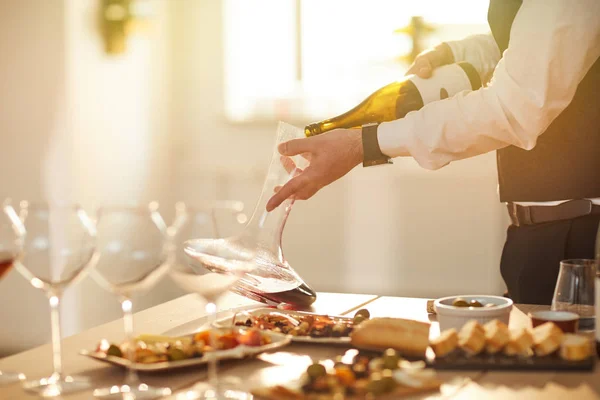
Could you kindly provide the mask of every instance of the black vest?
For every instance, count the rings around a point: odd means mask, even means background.
[[[497,162],[499,181],[500,198],[501,202],[518,201],[547,201],[584,198],[600,198],[600,58],[595,63],[581,82],[571,103],[551,124],[538,139],[535,147],[529,151],[512,146],[497,151]],[[521,0],[490,0],[488,19],[491,30],[501,52],[507,49],[513,20],[521,4]]]

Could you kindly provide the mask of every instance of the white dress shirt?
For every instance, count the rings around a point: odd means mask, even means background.
[[[529,151],[536,145],[537,139],[560,113],[570,104],[581,81],[600,55],[600,0],[524,0],[513,22],[508,48],[501,57],[492,35],[473,35],[461,41],[448,42],[456,60],[472,63],[488,86],[478,90],[461,92],[450,98],[429,103],[420,110],[407,114],[405,118],[383,123],[378,127],[378,140],[382,152],[390,157],[411,156],[425,169],[438,169],[454,161],[513,145]],[[600,204],[600,199],[594,199],[595,204]]]

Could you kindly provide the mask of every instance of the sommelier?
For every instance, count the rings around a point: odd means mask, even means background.
[[[281,144],[279,150],[284,155],[309,154],[310,166],[274,194],[266,206],[271,211],[287,198],[308,199],[321,188],[342,177],[361,162],[366,166],[385,163],[396,157],[412,157],[424,168],[436,170],[454,161],[496,150],[500,201],[506,203],[512,223],[508,230],[501,261],[501,272],[511,298],[519,303],[550,304],[561,260],[571,258],[594,258],[594,245],[600,214],[600,0],[491,0],[488,12],[491,35],[473,35],[461,41],[447,42],[419,56],[409,71],[425,77],[441,65],[464,61],[475,67],[485,85],[478,90],[463,91],[444,99],[431,102],[402,118],[376,124],[363,125],[361,129],[335,129],[317,136],[294,140]]]

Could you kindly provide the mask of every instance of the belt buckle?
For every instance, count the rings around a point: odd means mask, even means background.
[[[521,226],[519,217],[518,212],[518,206],[516,203],[512,202],[510,204],[509,202],[510,208],[510,210],[513,218],[512,219],[513,225],[517,227]]]

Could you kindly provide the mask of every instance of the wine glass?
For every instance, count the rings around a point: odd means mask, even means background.
[[[176,203],[175,208],[176,213],[174,222],[172,226],[176,228],[178,237],[186,236],[189,238],[208,237],[213,238],[220,238],[234,235],[240,231],[248,221],[248,217],[244,212],[244,203],[240,201],[230,200],[220,200],[215,202],[196,204],[192,205],[181,202]],[[184,243],[180,240],[180,244]]]
[[[50,377],[32,381],[26,381],[23,386],[28,391],[34,392],[44,397],[54,397],[88,388],[90,384],[87,378],[64,375],[62,368],[60,323],[59,307],[62,296],[66,289],[82,280],[95,265],[98,258],[95,249],[95,225],[82,208],[77,205],[49,203],[30,203],[22,201],[18,213],[13,209],[5,207],[12,222],[21,233],[23,256],[14,260],[15,269],[36,288],[40,289],[48,296],[51,313],[53,360],[54,372]]]
[[[140,382],[137,372],[130,365],[135,362],[135,352],[137,345],[134,336],[132,305],[132,296],[150,289],[162,278],[169,269],[171,252],[169,246],[171,242],[168,238],[166,225],[158,210],[158,204],[153,202],[146,206],[112,206],[100,208],[97,215],[98,245],[99,258],[97,267],[91,275],[99,285],[117,296],[123,312],[124,329],[127,343],[125,353],[129,361],[125,383],[95,390],[94,396],[102,398],[135,399],[150,399],[171,394],[171,389],[164,387],[153,387]]]
[[[0,280],[11,270],[14,260],[21,257],[22,253],[20,240],[21,236],[17,226],[13,224],[9,216],[11,214],[16,214],[11,205],[9,200],[5,200],[2,211],[0,214]],[[5,371],[0,371],[0,385],[8,384],[25,379],[24,374],[20,373]]]
[[[257,243],[253,235],[243,235],[225,238],[211,237],[189,240],[200,232],[206,232],[210,236],[214,236],[216,232],[208,228],[214,223],[198,217],[203,213],[185,208],[180,204],[177,211],[177,218],[171,228],[174,256],[174,263],[170,271],[170,276],[175,283],[184,290],[200,295],[206,302],[205,309],[209,318],[209,323],[212,327],[216,317],[218,299],[254,269]],[[235,378],[220,380],[218,376],[216,354],[208,351],[208,382],[199,383],[195,388],[184,393],[185,399],[251,399],[250,393],[237,389],[238,382]],[[210,329],[210,347],[214,349],[218,348],[214,330]],[[237,223],[243,223],[246,219],[237,215]],[[209,215],[216,215],[213,208]],[[215,226],[220,226],[217,220]]]
[[[572,259],[561,261],[551,307],[552,311],[568,311],[573,312],[579,315],[579,328],[582,330],[594,330],[595,324],[595,281],[597,268],[595,260],[591,259]]]
[[[221,238],[234,235],[242,229],[248,220],[247,215],[243,212],[244,208],[244,202],[228,200],[196,205],[190,205],[183,202],[176,203],[175,208],[175,218],[171,226],[175,243],[175,250],[179,249],[174,256],[176,264],[186,264],[190,262],[189,258],[183,250],[185,241],[192,238]]]

